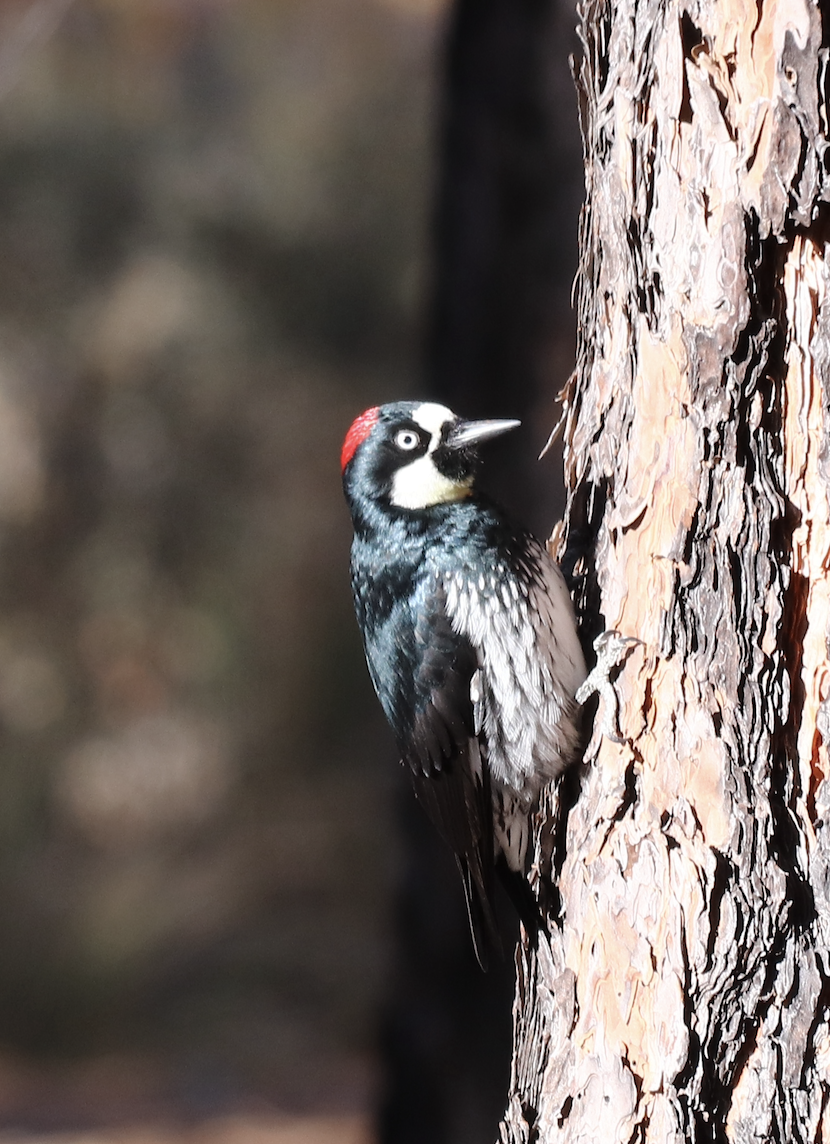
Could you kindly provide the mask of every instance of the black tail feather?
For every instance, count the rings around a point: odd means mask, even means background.
[[[539,932],[548,933],[546,921],[531,887],[523,875],[510,869],[501,855],[496,863],[496,870],[500,880],[518,915],[534,947],[537,943]]]
[[[462,857],[457,856],[457,861],[463,885],[472,940],[477,961],[482,970],[486,972],[489,964],[489,953],[492,949],[503,958],[503,950],[493,903],[484,886],[474,879],[469,866]]]

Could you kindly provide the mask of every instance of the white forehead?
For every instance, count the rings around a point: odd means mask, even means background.
[[[422,403],[415,410],[412,416],[413,420],[434,438],[440,435],[441,430],[446,423],[457,419],[455,414],[448,407],[435,403]]]

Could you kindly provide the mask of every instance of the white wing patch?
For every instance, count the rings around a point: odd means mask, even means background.
[[[473,578],[462,570],[448,575],[445,580],[448,611],[454,630],[468,638],[478,653],[480,667],[470,684],[476,732],[484,733],[492,778],[516,792],[528,807],[545,782],[557,776],[571,759],[578,740],[574,694],[586,674],[569,595],[559,568],[540,546],[532,550],[526,580],[517,582],[513,573],[497,563],[486,576]]]

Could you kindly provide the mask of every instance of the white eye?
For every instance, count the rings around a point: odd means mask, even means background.
[[[395,437],[395,443],[398,448],[406,451],[410,451],[418,447],[420,443],[420,436],[414,431],[409,429],[405,429],[398,432]]]

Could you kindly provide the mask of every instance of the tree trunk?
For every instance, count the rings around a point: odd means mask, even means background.
[[[566,468],[571,546],[581,547],[577,597],[588,634],[612,630],[636,639],[606,672],[585,763],[572,792],[552,792],[540,816],[536,855],[558,886],[547,940],[519,948],[513,1075],[501,1141],[813,1141],[830,1139],[830,764],[828,760],[828,621],[830,617],[830,267],[826,251],[826,33],[819,7],[808,0],[703,0],[685,7],[667,0],[586,0],[581,15],[585,54],[578,76],[586,157],[587,200],[582,219],[578,366],[567,395]]]

